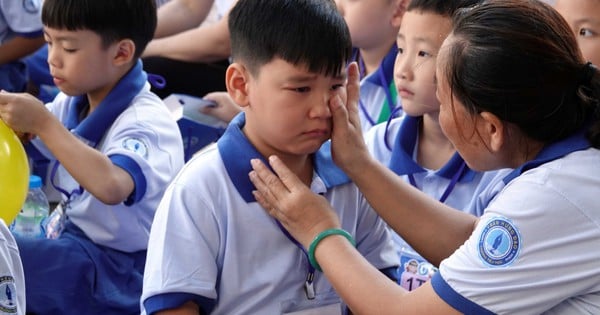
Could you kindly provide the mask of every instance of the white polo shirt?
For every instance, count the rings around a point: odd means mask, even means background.
[[[25,282],[23,268],[21,262],[17,245],[13,236],[6,225],[4,221],[0,218],[0,314],[25,314]]]
[[[167,190],[157,212],[150,238],[142,298],[142,304],[147,312],[157,311],[155,301],[177,306],[177,302],[193,299],[211,314],[278,314],[294,311],[296,307],[312,308],[341,302],[325,276],[317,270],[314,274],[315,299],[308,299],[304,287],[311,267],[303,250],[288,237],[273,218],[256,202],[252,194],[254,187],[248,178],[251,158],[263,158],[248,141],[241,130],[245,122],[243,112],[232,121],[218,143],[207,148],[190,160]],[[398,266],[391,236],[386,225],[370,207],[358,189],[321,152],[315,155],[315,171],[311,185],[311,190],[324,196],[330,203],[340,218],[342,228],[348,231],[357,240],[357,249],[376,267],[381,270]]]
[[[600,215],[598,197],[600,190],[600,150],[591,148],[582,133],[545,148],[534,161],[525,164],[505,178],[506,186],[489,205],[470,238],[451,256],[441,263],[440,271],[432,280],[433,288],[440,297],[456,309],[465,313],[478,314],[494,313],[505,314],[600,314]]]

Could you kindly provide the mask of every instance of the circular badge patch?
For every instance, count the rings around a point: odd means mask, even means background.
[[[135,138],[128,138],[123,141],[123,147],[128,150],[132,151],[145,158],[147,157],[148,153],[147,145],[139,139]]]
[[[0,313],[17,314],[17,292],[13,277],[11,276],[0,276]]]
[[[495,267],[502,267],[511,264],[517,257],[520,251],[521,239],[520,235],[518,231],[511,221],[504,217],[494,217],[487,222],[480,235],[478,247],[480,257],[485,264]]]

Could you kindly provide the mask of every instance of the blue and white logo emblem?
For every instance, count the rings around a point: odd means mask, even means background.
[[[17,314],[17,292],[13,277],[11,276],[0,276],[0,313]]]
[[[40,10],[42,1],[40,0],[23,0],[23,7],[27,13],[38,13]]]
[[[502,217],[494,217],[487,222],[482,231],[479,239],[478,248],[480,257],[486,265],[494,267],[501,267],[509,265],[516,259],[519,253],[521,244],[521,238],[519,232],[509,219]]]
[[[148,149],[146,144],[142,141],[140,139],[134,138],[128,138],[123,141],[123,147],[126,149],[136,153],[144,158],[147,158],[148,153]]]

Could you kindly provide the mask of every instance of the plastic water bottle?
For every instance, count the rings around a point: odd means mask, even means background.
[[[45,238],[45,232],[42,223],[49,213],[49,202],[42,188],[42,181],[40,177],[36,175],[30,175],[29,188],[26,199],[21,210],[17,215],[10,228],[13,234],[25,237],[41,238]]]

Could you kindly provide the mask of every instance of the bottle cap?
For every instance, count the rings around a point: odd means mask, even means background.
[[[30,175],[29,184],[29,188],[41,188],[42,186],[42,182],[41,177],[40,177],[36,175]]]

